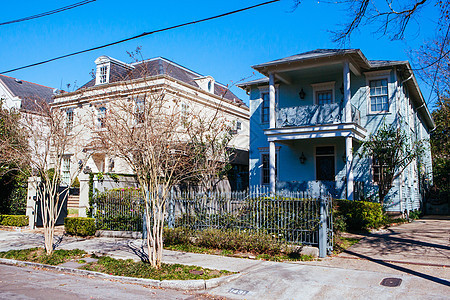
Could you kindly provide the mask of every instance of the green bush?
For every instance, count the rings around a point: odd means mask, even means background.
[[[84,236],[90,236],[94,235],[96,231],[95,220],[94,218],[72,217],[66,217],[64,222],[65,232],[71,235]]]
[[[14,226],[18,227],[27,226],[29,225],[29,217],[25,215],[0,215],[0,225],[7,226]]]
[[[194,231],[183,228],[168,229],[166,228],[164,232],[164,241],[166,245],[193,245],[210,249],[229,250],[262,254],[276,255],[281,253],[284,245],[272,235],[250,231],[208,229],[201,231]]]
[[[421,211],[416,209],[416,210],[409,211],[409,219],[414,220],[419,219],[421,215]]]
[[[341,231],[343,228],[351,230],[365,230],[382,227],[387,224],[387,217],[383,214],[382,204],[374,202],[359,201],[339,200],[334,200],[334,207],[333,211],[335,220],[337,220]],[[345,221],[345,226],[341,223]]]

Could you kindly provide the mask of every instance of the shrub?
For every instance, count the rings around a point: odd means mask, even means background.
[[[334,202],[335,206],[333,210],[334,215],[334,219],[338,219],[340,223],[345,222],[345,227],[340,224],[340,228],[346,228],[350,230],[365,230],[373,228],[378,228],[385,225],[387,221],[387,217],[384,215],[381,203],[361,201],[335,200]]]
[[[409,211],[409,216],[408,214],[409,219],[414,220],[419,219],[419,218],[421,215],[421,211],[416,209],[416,210]]]
[[[209,229],[201,231],[193,231],[183,228],[176,228],[174,229],[165,229],[164,234],[164,240],[166,245],[189,245],[189,244],[210,249],[229,250],[262,254],[276,255],[281,253],[283,246],[281,242],[271,235],[252,231],[248,231]]]
[[[7,226],[14,226],[18,227],[27,226],[29,225],[29,217],[25,215],[0,215],[0,225]]]
[[[86,236],[90,236],[94,235],[96,231],[95,220],[94,218],[72,217],[66,217],[64,222],[65,232],[71,235]]]

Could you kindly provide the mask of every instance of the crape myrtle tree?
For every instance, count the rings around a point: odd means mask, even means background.
[[[384,201],[386,196],[392,187],[394,182],[411,163],[417,158],[423,154],[424,148],[423,141],[412,141],[410,137],[402,130],[402,126],[395,122],[392,124],[384,124],[374,133],[370,135],[361,147],[362,151],[360,153],[361,157],[371,157],[375,166],[379,169],[375,171],[379,174],[378,183],[378,194],[380,203],[384,206]]]
[[[201,176],[198,174],[214,174],[227,162],[227,153],[220,152],[215,146],[219,144],[222,152],[228,141],[229,128],[221,110],[221,103],[205,105],[201,105],[192,100],[184,100],[187,96],[179,97],[181,92],[171,88],[164,77],[151,78],[144,62],[136,71],[140,73],[137,79],[124,78],[110,90],[106,91],[111,95],[106,105],[107,113],[101,118],[101,125],[95,120],[100,129],[96,130],[96,138],[105,152],[125,161],[135,174],[145,200],[148,260],[152,267],[160,268],[161,264],[163,245],[163,228],[166,211],[166,203],[174,187],[186,181]],[[219,163],[210,163],[217,159]]]
[[[24,143],[4,135],[0,137],[2,163],[7,160],[22,170],[30,169],[33,175],[38,177],[40,181],[37,185],[37,200],[40,206],[44,232],[44,242],[46,253],[51,255],[54,247],[53,243],[55,224],[61,212],[63,202],[67,200],[67,191],[85,164],[89,156],[89,151],[83,151],[82,145],[86,144],[79,132],[83,130],[83,122],[78,122],[72,117],[68,119],[66,111],[53,107],[44,100],[35,100],[27,99],[32,110],[20,112],[20,117],[17,124],[16,117],[7,120],[9,128],[14,124],[20,138]],[[63,178],[62,173],[63,162],[78,166]],[[60,187],[64,178],[65,188]],[[68,155],[68,153],[79,153],[76,155]]]

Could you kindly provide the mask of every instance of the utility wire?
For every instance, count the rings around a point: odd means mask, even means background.
[[[279,2],[281,0],[273,0],[236,10],[214,16],[202,19],[176,25],[144,33],[131,37],[99,46],[75,52],[57,57],[28,65],[11,69],[6,71],[0,72],[0,74],[4,74],[23,69],[35,66],[40,65],[54,61],[64,58],[88,52],[104,48],[139,38],[149,35],[170,30],[186,26],[208,21],[248,10],[258,7],[270,4],[275,2]]]
[[[92,2],[94,2],[97,0],[84,0],[71,5],[70,5],[56,9],[42,13],[27,17],[6,22],[0,23],[0,26],[20,22],[26,21],[46,16],[54,14],[78,7],[84,5],[88,4]]]

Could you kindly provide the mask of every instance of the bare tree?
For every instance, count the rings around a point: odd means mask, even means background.
[[[6,158],[20,168],[30,168],[33,174],[40,178],[40,182],[37,187],[38,201],[40,205],[44,232],[44,243],[47,254],[51,254],[53,250],[53,245],[55,224],[61,212],[62,204],[67,198],[67,191],[85,164],[89,155],[87,151],[82,150],[85,143],[78,132],[83,130],[83,122],[76,122],[72,116],[68,117],[65,111],[53,107],[45,101],[30,100],[33,111],[21,111],[20,118],[17,128],[20,132],[21,137],[27,141],[25,146],[18,147],[14,141],[2,135],[1,139],[2,149],[2,157]],[[67,172],[63,176],[62,171],[63,161],[67,164],[79,164],[75,171]],[[75,150],[76,155],[68,156],[68,149]],[[63,180],[66,187],[60,189]]]
[[[221,103],[204,105],[187,99],[169,86],[165,78],[150,78],[144,66],[138,79],[123,79],[116,87],[116,93],[109,98],[106,115],[97,124],[96,136],[97,140],[108,153],[123,160],[131,167],[144,194],[147,230],[147,246],[150,264],[154,267],[159,268],[161,264],[163,245],[163,227],[167,200],[173,187],[202,173],[208,173],[217,166],[208,162],[217,159],[216,152],[212,145],[220,144],[226,146],[229,141],[226,137],[229,131],[221,112]],[[219,165],[227,163],[226,155],[221,155]]]

